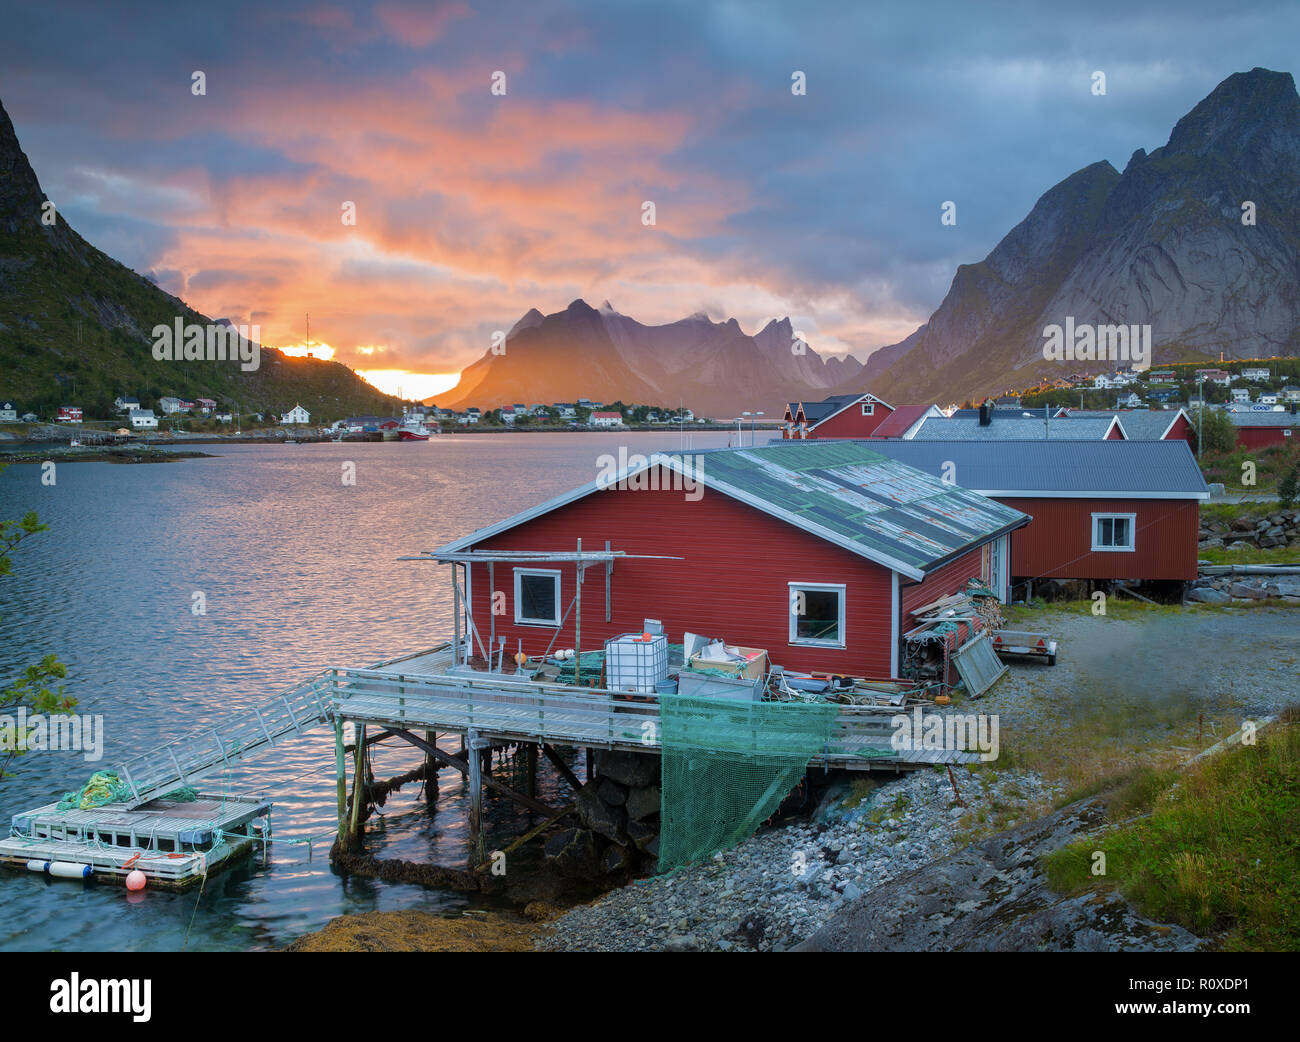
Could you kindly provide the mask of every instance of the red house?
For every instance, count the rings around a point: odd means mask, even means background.
[[[957,590],[975,576],[1005,590],[1010,533],[1029,521],[1023,514],[886,458],[863,443],[837,441],[639,458],[555,499],[449,544],[432,555],[464,571],[465,631],[475,653],[483,655],[504,636],[506,653],[599,648],[606,639],[642,629],[645,618],[661,619],[671,642],[679,642],[686,631],[768,651],[770,661],[794,670],[840,672],[860,676],[898,675],[900,631],[909,628],[908,611]],[[610,550],[628,555],[602,564],[584,564],[578,635],[577,563],[571,559],[580,542],[583,552]]]
[[[787,404],[784,417],[783,439],[850,438],[864,438],[872,436],[880,425],[895,411],[893,407],[868,393],[833,396],[817,402],[792,402]]]
[[[1291,445],[1300,444],[1300,415],[1288,412],[1227,412],[1236,429],[1238,446],[1250,449],[1259,449],[1274,445]]]
[[[63,423],[83,423],[83,411],[81,407],[69,406],[59,406],[56,416],[56,422]]]
[[[905,441],[870,444],[892,458],[936,476],[948,475],[950,479],[1033,518],[1012,540],[1011,570],[1013,584],[1040,579],[1191,581],[1197,576],[1200,503],[1210,494],[1188,445],[1180,439],[1156,441],[1114,440],[1081,441],[1037,439],[1030,441],[975,442]]]

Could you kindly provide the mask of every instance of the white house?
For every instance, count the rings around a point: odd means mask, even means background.
[[[158,404],[161,411],[164,415],[172,415],[181,412],[184,405],[183,401],[177,397],[161,397]]]
[[[1272,406],[1279,404],[1279,396],[1277,392],[1269,391],[1262,391],[1257,400],[1259,405],[1267,405]]]
[[[281,416],[280,421],[281,425],[304,425],[310,423],[310,413],[298,403],[293,408]]]
[[[1122,382],[1116,378],[1108,374],[1099,374],[1095,377],[1093,385],[1095,389],[1113,389],[1122,386]]]
[[[597,411],[590,414],[589,424],[594,427],[614,427],[622,424],[622,417],[621,413],[613,411]]]
[[[558,412],[561,419],[573,419],[576,415],[576,411],[575,406],[571,403],[554,403],[554,407]]]
[[[1287,385],[1289,386],[1284,387],[1281,393],[1284,400],[1289,402],[1294,401],[1300,401],[1300,387]]]
[[[501,407],[501,415],[502,421],[506,424],[513,425],[517,417],[516,411],[513,406],[508,405]]]
[[[1241,375],[1244,379],[1257,382],[1262,382],[1270,379],[1270,371],[1266,368],[1246,368],[1242,370]]]
[[[219,422],[228,423],[233,421],[233,413],[226,411],[222,412],[215,413],[215,419]]]
[[[132,428],[137,430],[144,429],[156,429],[158,426],[158,420],[153,411],[139,408],[130,410],[129,419]]]
[[[477,424],[481,418],[481,410],[477,407],[470,407],[466,409],[465,418],[466,424]]]
[[[1242,387],[1235,387],[1230,390],[1230,399],[1235,403],[1250,403],[1251,397],[1249,389]]]
[[[1120,397],[1117,401],[1117,408],[1123,408],[1136,409],[1141,407],[1143,403],[1142,398],[1135,392],[1131,392],[1125,397]]]
[[[16,422],[18,418],[17,410],[13,402],[0,402],[0,422]]]
[[[118,396],[114,401],[114,405],[117,412],[124,413],[129,413],[140,408],[140,402],[135,396]]]

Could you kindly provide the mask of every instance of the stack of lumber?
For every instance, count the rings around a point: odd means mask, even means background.
[[[971,621],[973,630],[980,629],[996,630],[1002,627],[1005,621],[999,601],[994,593],[977,580],[971,579],[965,591],[949,595],[912,610],[911,615],[920,622],[947,621]]]

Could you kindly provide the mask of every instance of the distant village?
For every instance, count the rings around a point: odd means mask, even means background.
[[[1237,444],[1245,448],[1288,443],[1295,435],[1296,412],[1300,405],[1300,360],[1279,359],[1268,362],[1232,362],[1213,367],[1180,364],[1144,371],[1122,368],[1102,374],[1075,374],[987,401],[992,416],[1000,420],[1098,420],[1113,416],[1106,438],[1134,438],[1151,429],[1184,438],[1195,447],[1200,411],[1221,413],[1235,429]],[[697,417],[691,408],[604,402],[581,397],[572,402],[514,403],[488,409],[470,406],[460,411],[416,403],[405,407],[401,416],[358,415],[318,424],[322,435],[367,434],[415,422],[430,425],[435,431],[468,428],[581,430],[738,423],[771,428],[779,419],[757,411],[713,419]],[[147,407],[134,395],[119,395],[113,402],[113,415],[95,416],[78,404],[60,405],[52,416],[41,416],[12,401],[0,401],[0,423],[77,425],[87,421],[121,421],[121,434],[185,428],[187,422],[215,431],[230,426],[305,428],[312,424],[312,413],[297,401],[280,412],[241,413],[233,403],[207,398],[161,397]],[[789,402],[779,420],[782,438],[833,437],[849,424],[845,414],[856,407],[860,416],[879,420],[879,432],[859,430],[858,436],[934,439],[942,432],[966,431],[978,404],[889,405],[867,392],[805,402]],[[1016,433],[1016,426],[1005,422],[971,436],[997,439]]]

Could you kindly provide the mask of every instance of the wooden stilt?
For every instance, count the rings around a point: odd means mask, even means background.
[[[554,749],[544,743],[541,747],[542,752],[575,792],[582,787],[582,783]]]
[[[440,763],[458,770],[468,778],[470,770],[470,757],[459,758],[452,756],[437,748],[428,746],[416,734],[400,729],[394,729],[394,734],[413,745],[423,749],[435,757]],[[554,814],[556,809],[536,799],[525,796],[489,775],[481,777],[483,786],[501,794],[514,801],[530,809],[546,815]]]
[[[523,754],[524,778],[524,793],[530,797],[535,797],[536,793],[537,769],[538,761],[537,746],[531,743],[525,743],[522,750]]]
[[[365,724],[357,724],[354,751],[354,767],[351,816],[345,847],[352,849],[359,846],[361,821],[361,808],[366,798],[365,789],[366,764],[365,735]]]
[[[481,740],[476,733],[471,731],[468,737],[469,755],[468,761],[469,795],[470,799],[469,812],[470,838],[470,867],[476,866],[484,861],[484,842],[482,832],[482,794],[483,786],[481,748]]]
[[[435,759],[426,753],[424,761],[426,771],[425,792],[426,801],[432,803],[436,802],[439,794],[437,773],[439,765]],[[424,736],[427,743],[432,746],[436,746],[437,736],[436,732],[426,731]]]
[[[345,751],[343,737],[343,725],[342,718],[336,712],[334,719],[336,754],[337,801],[338,805],[338,842],[341,847],[345,847],[347,832],[346,777]]]

